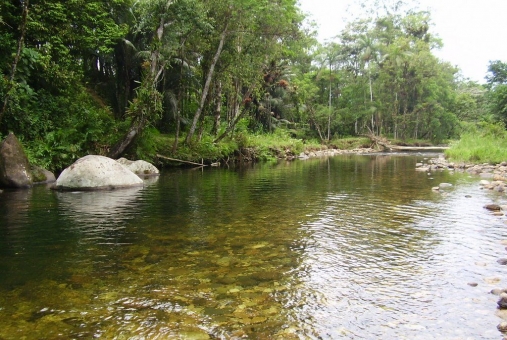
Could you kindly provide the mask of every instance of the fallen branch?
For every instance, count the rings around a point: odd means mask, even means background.
[[[376,145],[378,149],[380,147],[382,147],[384,149],[386,149],[391,150],[393,147],[387,139],[383,137],[379,136],[376,136],[373,132],[372,134],[371,129],[369,134],[363,134],[360,136],[368,137],[372,142],[372,147]]]
[[[208,165],[205,164],[197,163],[188,161],[180,160],[181,159],[176,159],[172,158],[157,154],[156,156],[160,158],[172,161],[174,161],[189,164],[200,166],[203,167]]]

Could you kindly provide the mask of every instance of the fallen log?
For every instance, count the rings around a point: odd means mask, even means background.
[[[200,166],[202,167],[207,166],[206,164],[198,163],[172,158],[158,154],[156,154],[157,157],[168,160],[182,163],[194,165]]]

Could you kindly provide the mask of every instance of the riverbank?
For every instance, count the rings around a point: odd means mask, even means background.
[[[188,146],[181,141],[176,151],[172,150],[172,137],[164,135],[158,136],[153,145],[155,149],[155,157],[152,150],[146,150],[147,155],[143,158],[157,164],[162,167],[172,167],[187,164],[209,165],[228,164],[239,162],[248,162],[304,159],[318,157],[326,157],[344,154],[366,154],[384,151],[443,151],[447,146],[434,146],[428,141],[423,140],[405,141],[381,139],[364,136],[341,138],[336,138],[323,144],[321,141],[292,138],[282,131],[277,133],[262,135],[239,134],[233,138],[216,143],[205,140]]]

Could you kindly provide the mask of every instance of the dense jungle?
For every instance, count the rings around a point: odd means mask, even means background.
[[[472,161],[498,161],[507,159],[505,154],[490,154],[506,140],[504,123],[507,118],[507,62],[491,60],[483,85],[465,78],[457,68],[433,54],[443,44],[432,24],[431,15],[410,2],[364,1],[364,13],[351,20],[332,42],[321,43],[317,41],[315,23],[307,21],[296,0],[100,0],[34,0],[4,1],[0,2],[0,139],[12,132],[20,139],[32,163],[57,172],[87,153],[163,162],[156,154],[187,161],[214,162],[241,154],[253,159],[270,159],[285,149],[294,154],[309,148],[340,148],[368,146],[369,140],[363,136],[383,136],[398,144],[428,145],[454,142],[455,150],[460,142],[469,153],[470,147],[487,144],[485,148],[465,155],[459,150],[452,155]]]

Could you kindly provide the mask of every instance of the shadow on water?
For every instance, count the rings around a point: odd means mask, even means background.
[[[485,276],[499,274],[499,269],[474,263],[494,263],[503,223],[481,209],[489,194],[477,190],[476,180],[464,175],[442,172],[430,174],[415,172],[415,163],[425,155],[403,156],[381,154],[372,156],[349,156],[254,165],[231,169],[216,168],[203,171],[167,171],[144,188],[108,192],[60,193],[41,188],[0,194],[0,339],[76,338],[138,339],[179,338],[187,339],[232,338],[272,339],[341,338],[489,338],[497,335],[494,312],[483,312],[495,304],[485,292],[491,289]],[[441,182],[455,183],[455,188],[444,193],[431,192],[431,188]],[[465,305],[471,310],[459,315],[464,324],[457,328],[455,322],[458,309]],[[466,283],[472,279],[481,283],[474,292]]]

